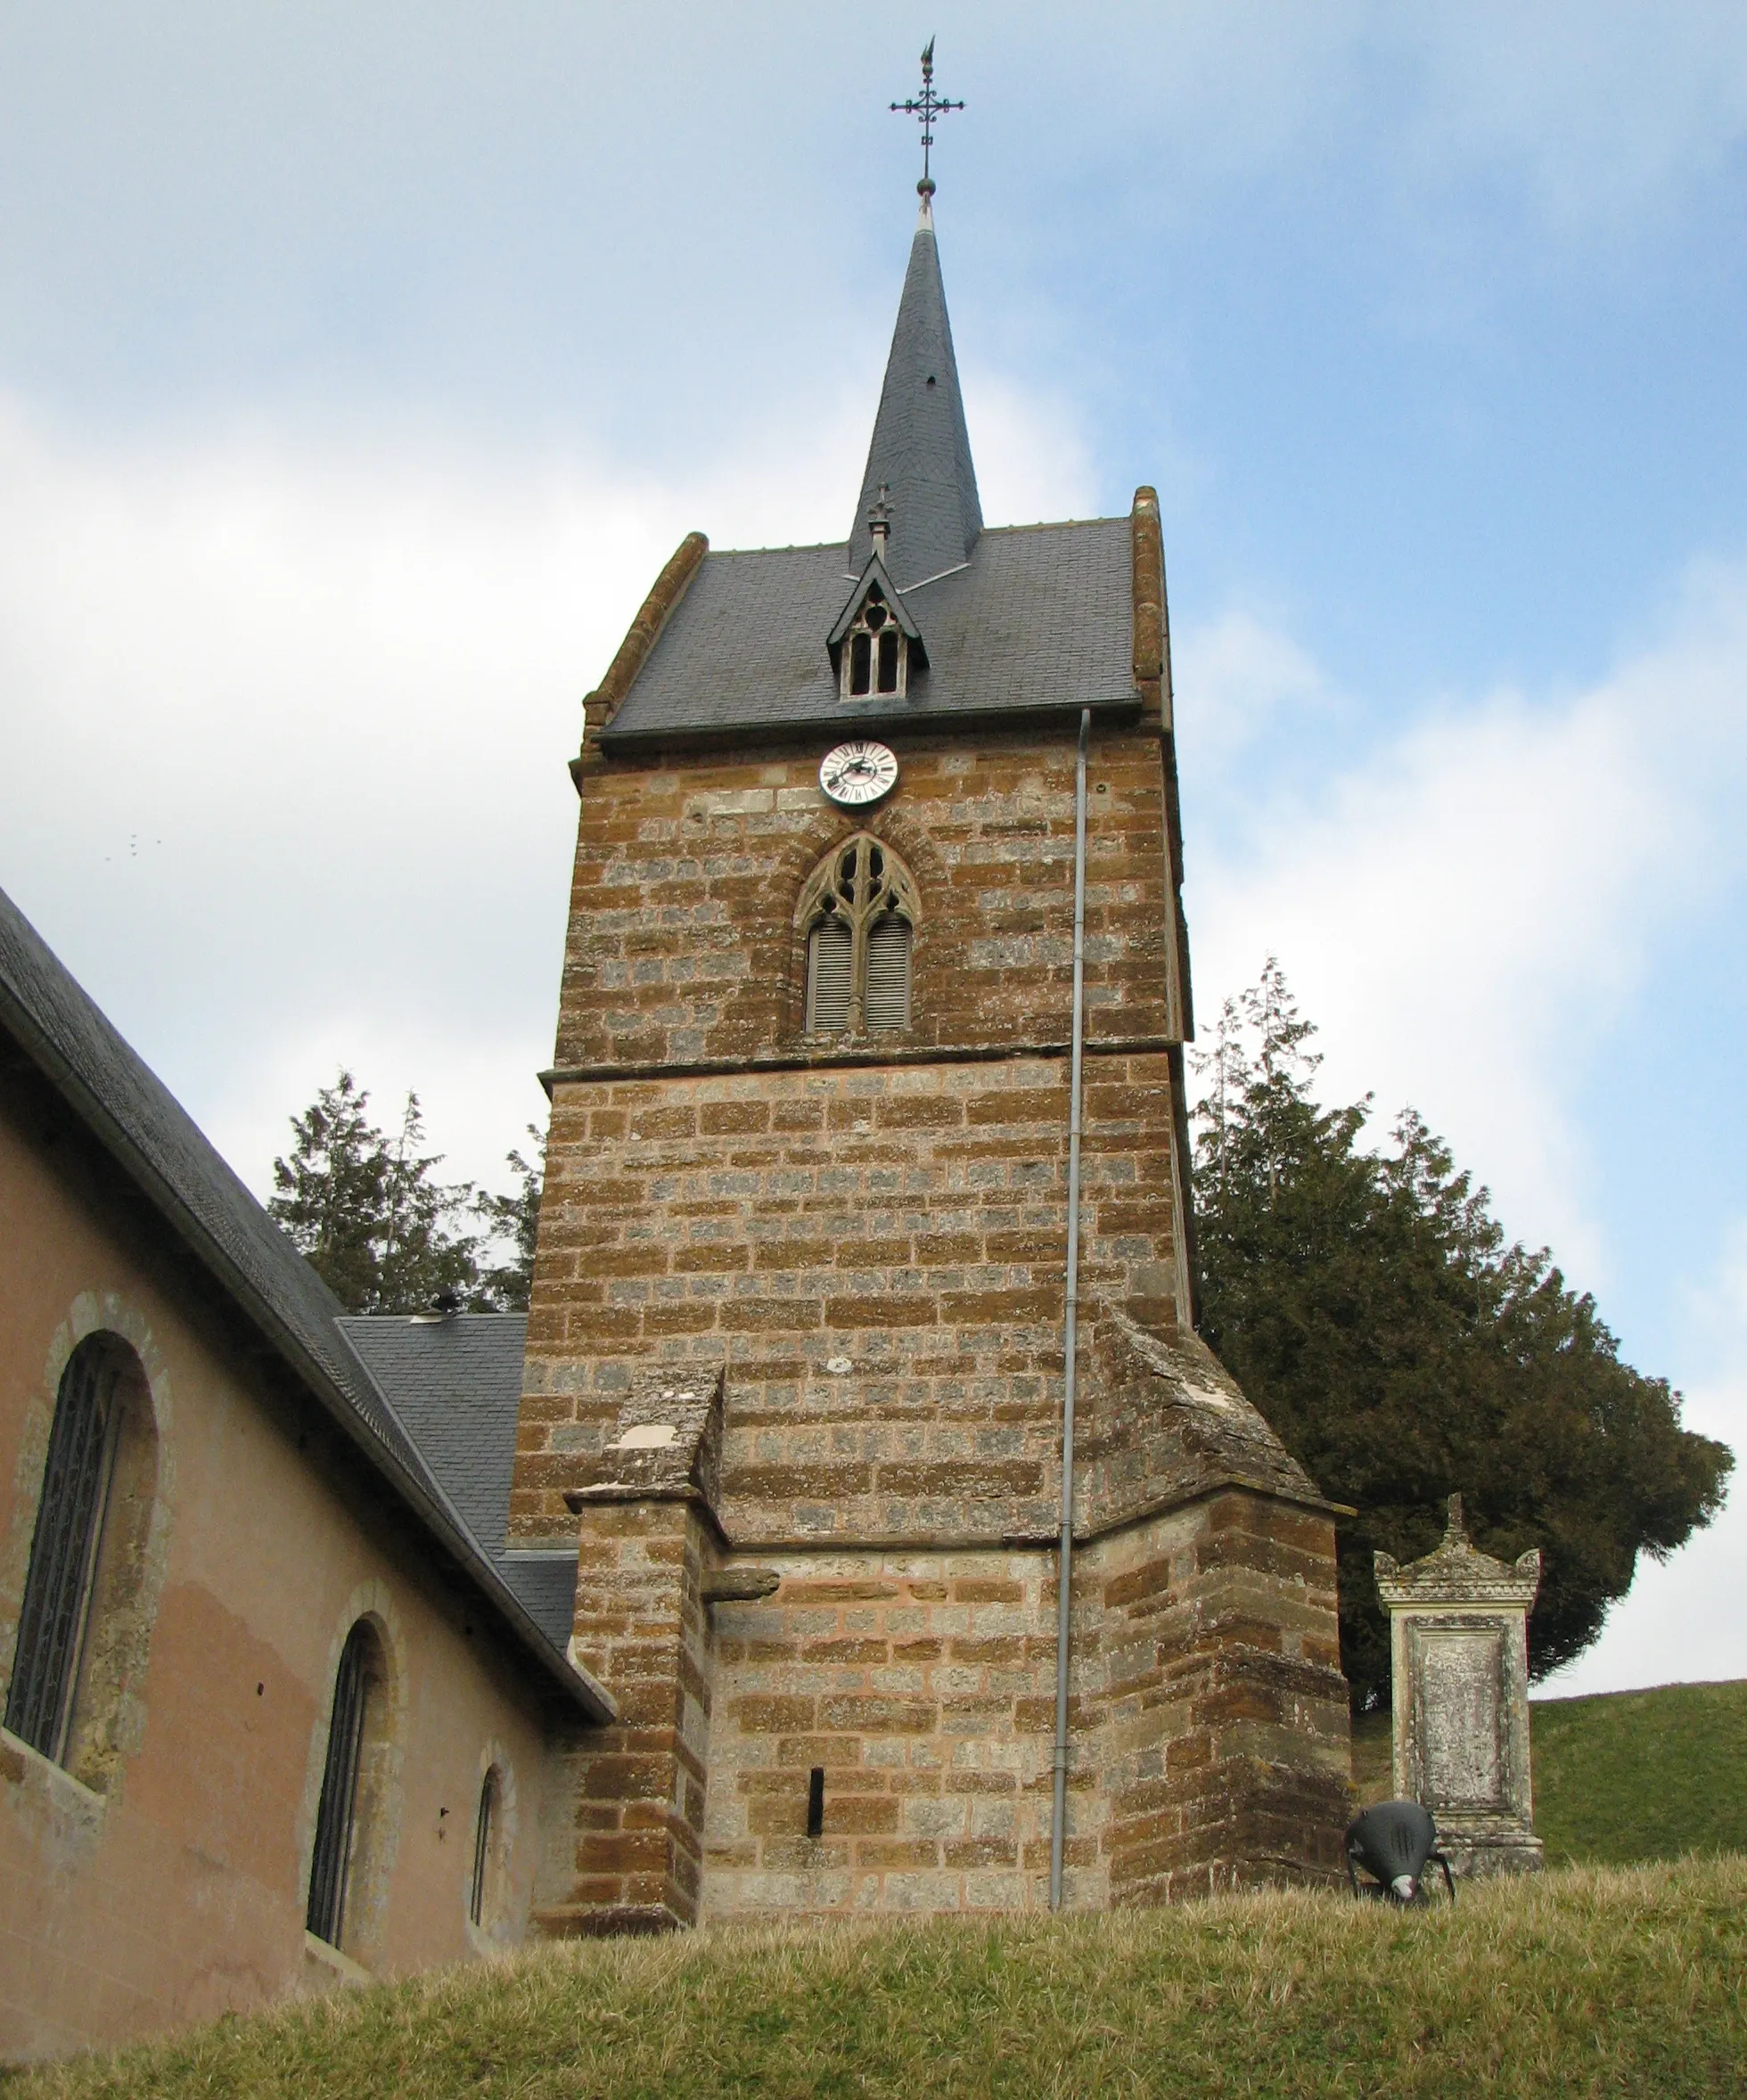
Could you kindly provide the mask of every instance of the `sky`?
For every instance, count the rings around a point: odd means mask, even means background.
[[[1738,1101],[1747,977],[1747,16],[1737,5],[1221,4],[615,5],[553,0],[0,4],[0,882],[253,1188],[265,1194],[291,1115],[346,1063],[387,1115],[415,1087],[448,1172],[504,1185],[504,1155],[544,1113],[573,833],[578,709],[667,554],[694,526],[722,547],[839,539],[849,529],[915,215],[915,127],[890,113],[935,33],[940,88],[968,105],[940,121],[936,223],[988,521],[1126,513],[1140,481],[1160,488],[1169,581],[1196,1001],[1205,1021],[1275,954],[1319,1036],[1329,1100],[1374,1095],[1379,1130],[1411,1102],[1490,1190],[1500,1222],[1595,1295],[1628,1360],[1682,1389],[1687,1423],[1747,1448],[1747,1134]],[[1747,1488],[1711,1530],[1640,1577],[1594,1649],[1546,1686],[1565,1694],[1747,1673]]]

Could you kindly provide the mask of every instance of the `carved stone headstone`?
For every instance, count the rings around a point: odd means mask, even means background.
[[[1539,1551],[1525,1552],[1512,1566],[1479,1552],[1465,1536],[1460,1496],[1450,1497],[1446,1537],[1434,1553],[1404,1569],[1382,1551],[1374,1555],[1379,1592],[1390,1614],[1393,1694],[1393,1784],[1398,1796],[1417,1800],[1433,1814],[1442,1845],[1458,1873],[1477,1875],[1540,1869],[1543,1848],[1533,1831],[1526,1626],[1540,1579]]]

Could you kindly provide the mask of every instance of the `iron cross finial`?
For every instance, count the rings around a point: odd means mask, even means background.
[[[953,101],[935,95],[933,86],[934,37],[931,37],[922,53],[923,90],[921,96],[890,103],[892,112],[915,115],[921,121],[925,173],[916,187],[924,199],[931,197],[936,188],[930,169],[934,120],[940,113],[964,110],[964,101]]]

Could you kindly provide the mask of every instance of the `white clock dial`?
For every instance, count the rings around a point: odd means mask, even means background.
[[[898,770],[896,756],[889,748],[878,742],[858,740],[841,743],[827,754],[820,766],[819,779],[823,792],[841,806],[861,806],[881,799],[896,784]]]

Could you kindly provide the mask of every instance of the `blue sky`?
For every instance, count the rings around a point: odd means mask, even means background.
[[[1594,1290],[1631,1360],[1684,1386],[1694,1423],[1747,1442],[1747,1142],[1739,1109],[1747,730],[1747,17],[1733,6],[931,6],[472,5],[0,5],[0,880],[258,1187],[291,1112],[343,1057],[383,1101],[414,1083],[455,1169],[487,1178],[543,1102],[530,1075],[549,1055],[570,838],[577,706],[671,545],[694,524],[721,546],[839,537],[848,527],[915,211],[913,128],[887,112],[936,31],[941,86],[970,105],[941,124],[937,220],[987,513],[995,521],[1125,510],[1139,480],[1160,487],[1170,577],[1198,997],[1207,1015],[1275,951],[1321,1032],[1329,1093],[1416,1104],[1493,1189],[1502,1220]],[[1566,1689],[1747,1672],[1747,1634],[1723,1608],[1747,1578],[1747,1514],[1647,1574]]]

